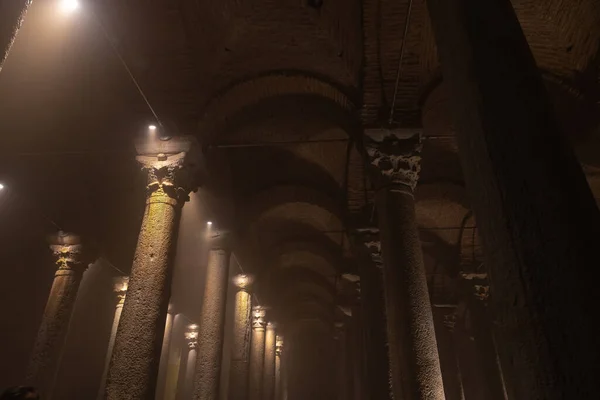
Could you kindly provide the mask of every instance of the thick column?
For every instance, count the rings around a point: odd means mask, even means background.
[[[383,285],[383,264],[381,254],[381,245],[379,237],[379,230],[373,227],[356,230],[356,237],[360,251],[366,252],[368,260],[364,259],[359,261],[359,270],[361,281],[361,312],[363,320],[365,369],[364,371],[366,400],[387,400],[392,399],[390,380],[390,367],[388,349],[387,326]]]
[[[275,362],[275,383],[274,400],[283,400],[283,393],[282,370],[282,358],[283,346],[284,342],[283,340],[283,336],[277,334],[276,339],[276,346],[275,355],[276,353]]]
[[[276,350],[276,331],[277,325],[270,321],[267,325],[265,340],[264,363],[264,367],[262,387],[263,396],[261,397],[265,400],[273,400],[275,393],[275,372]]]
[[[266,315],[265,308],[261,306],[254,306],[252,312],[252,331],[250,355],[249,378],[248,389],[249,387],[249,400],[262,400],[262,384],[264,367],[265,347],[265,329],[266,325],[265,316]]]
[[[166,317],[163,341],[161,348],[161,352],[157,382],[156,397],[157,400],[163,400],[165,396],[170,353],[170,349],[174,318],[174,312],[170,306]]]
[[[600,214],[577,159],[562,133],[533,57],[509,0],[428,0],[428,6],[440,56],[445,84],[453,98],[451,102],[462,165],[483,245],[486,265],[490,276],[492,311],[509,399],[568,399],[600,397],[597,370],[600,360],[600,338],[597,327],[596,279],[589,279],[590,266],[597,264],[597,249],[600,237]]]
[[[231,349],[231,355],[229,385],[229,400],[248,400],[248,394],[249,344],[250,346],[252,301],[249,289],[253,279],[251,276],[243,274],[234,277],[233,282],[237,290],[235,297],[235,304],[233,333]]]
[[[127,290],[129,277],[122,276],[114,278],[114,287],[113,289],[116,294],[117,300],[113,322],[108,345],[106,355],[105,366],[101,380],[100,388],[98,392],[98,399],[100,400],[104,398],[104,394],[107,376],[115,339]]]
[[[71,317],[83,273],[88,264],[87,260],[83,260],[83,250],[80,237],[67,233],[61,232],[49,238],[50,245],[57,269],[33,349],[32,357],[29,364],[26,382],[36,387],[44,399],[50,399],[52,394],[65,343]]]
[[[413,190],[416,185],[420,168],[420,132],[399,129],[387,130],[366,130],[365,144],[377,191],[376,201],[384,269],[384,291],[386,304],[390,362],[393,394],[395,398],[406,398],[423,400],[444,399],[444,392],[424,265],[420,240],[416,222]]]
[[[3,1],[0,6],[0,73],[1,70],[23,21],[27,10],[32,0],[12,0],[10,1]]]
[[[196,363],[194,399],[199,400],[215,400],[219,398],[219,393],[224,335],[225,316],[230,255],[227,240],[227,233],[220,232],[213,238],[209,252],[205,288],[202,303],[201,316],[199,332],[199,343],[198,358]]]
[[[191,142],[173,138],[169,141],[158,144],[170,150],[182,150],[176,154],[141,155],[136,158],[148,175],[147,199],[130,278],[128,294],[126,298],[117,334],[108,376],[106,395],[107,399],[128,399],[145,400],[154,398],[162,345],[170,295],[176,237],[181,208],[192,185],[191,180],[193,173],[191,166],[185,163],[187,154],[191,146]],[[157,150],[149,145],[148,150],[138,145],[138,152],[146,153]]]

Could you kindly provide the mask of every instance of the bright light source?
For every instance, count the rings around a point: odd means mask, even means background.
[[[75,11],[79,8],[80,5],[78,0],[61,0],[60,5],[61,10],[66,13],[71,13]]]
[[[212,224],[211,220],[210,222],[209,220],[207,223],[208,226],[211,226]]]
[[[3,184],[0,183],[0,190],[3,190],[5,188]]]
[[[155,131],[157,129],[156,125],[149,125],[148,129],[152,131]]]

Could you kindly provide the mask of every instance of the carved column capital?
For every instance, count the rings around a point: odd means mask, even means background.
[[[266,326],[267,331],[268,330],[272,330],[275,331],[277,329],[278,325],[277,323],[273,322],[268,322]]]
[[[81,238],[77,235],[60,231],[56,234],[48,237],[49,246],[54,257],[57,268],[57,275],[78,272],[83,272],[91,261],[84,252]]]
[[[238,274],[233,277],[232,282],[239,290],[249,292],[254,281],[254,279],[253,275],[247,274]]]
[[[284,343],[284,339],[282,335],[277,335],[276,338],[276,354],[277,356],[281,356],[283,351]]]
[[[402,185],[414,190],[419,179],[422,146],[421,129],[367,129],[364,133],[364,145],[368,163],[373,172],[374,182],[378,188],[390,186]]]
[[[266,314],[266,308],[262,306],[254,306],[252,309],[252,328],[255,329],[260,329],[264,330],[266,326],[266,322],[265,318]]]
[[[471,290],[476,299],[486,302],[489,298],[490,290],[487,273],[464,273],[464,272],[460,274],[463,280]]]
[[[383,269],[383,261],[381,251],[381,244],[379,232],[379,228],[370,227],[366,228],[360,228],[355,230],[355,235],[359,244],[365,248],[374,265],[379,269]]]
[[[191,350],[196,349],[198,345],[198,325],[194,324],[192,324],[187,327],[187,330],[184,335],[188,345],[188,348]]]
[[[117,307],[122,307],[125,299],[128,287],[129,277],[127,276],[121,276],[113,278],[113,291],[116,293],[118,301]]]

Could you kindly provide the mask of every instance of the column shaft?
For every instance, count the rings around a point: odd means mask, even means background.
[[[281,355],[277,353],[275,361],[275,388],[274,399],[277,400],[282,400],[282,396],[283,390],[282,390],[281,359]]]
[[[224,335],[225,315],[227,296],[227,285],[229,272],[229,252],[224,249],[219,248],[209,250],[205,289],[202,304],[199,331],[199,346],[194,385],[194,400],[215,400],[219,398],[219,393]]]
[[[161,354],[159,364],[159,369],[157,381],[156,398],[158,400],[163,400],[165,396],[167,373],[169,362],[169,357],[172,333],[173,331],[173,324],[174,316],[172,312],[168,312],[166,317],[163,341],[161,348]]]
[[[451,96],[457,138],[466,184],[470,192],[490,278],[492,311],[509,399],[533,399],[598,398],[597,367],[600,363],[600,336],[596,327],[595,294],[597,290],[594,279],[587,279],[590,266],[597,264],[597,246],[600,235],[600,214],[580,166],[554,117],[554,111],[525,37],[509,0],[428,0],[428,7],[437,42],[445,82]]]
[[[376,195],[376,201],[381,239],[381,245],[384,267],[384,283],[386,304],[390,362],[392,374],[392,388],[395,398],[419,399],[423,400],[444,399],[444,391],[434,329],[432,312],[427,285],[420,241],[416,223],[413,193],[410,187],[401,185],[395,187],[380,189]]]
[[[462,378],[453,338],[453,324],[447,320],[454,320],[454,316],[455,308],[436,308],[434,310],[434,317],[440,361],[446,400],[465,400],[465,396],[462,382]]]
[[[262,384],[264,367],[265,347],[265,327],[259,327],[257,328],[253,328],[252,333],[250,356],[249,377],[249,381],[248,385],[249,391],[249,400],[262,400]]]
[[[76,300],[85,265],[79,258],[81,254],[81,244],[51,244],[51,248],[56,258],[57,269],[35,342],[27,374],[27,382],[38,389],[45,399],[51,398],[67,335],[70,321]],[[58,240],[67,242],[80,240],[74,236],[59,233]]]
[[[182,387],[182,394],[181,398],[184,400],[189,400],[192,396],[192,392],[194,388],[194,383],[195,369],[198,353],[195,347],[189,350],[186,362],[185,374],[184,383]]]
[[[251,295],[245,290],[238,290],[235,297],[235,304],[233,334],[231,352],[230,374],[229,385],[229,400],[247,400],[248,392],[248,377],[249,359],[248,355],[251,330]]]
[[[275,393],[275,379],[276,337],[275,328],[272,324],[268,324],[265,338],[264,365],[264,369],[262,387],[263,396],[261,397],[265,400],[273,400]]]
[[[338,400],[349,400],[349,395],[351,388],[349,385],[349,363],[348,356],[346,328],[343,323],[336,326],[335,340],[336,348],[336,377],[337,383],[336,392]]]

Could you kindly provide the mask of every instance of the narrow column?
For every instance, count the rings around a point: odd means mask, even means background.
[[[170,353],[171,341],[174,319],[174,311],[170,305],[166,317],[163,341],[161,348],[161,352],[157,382],[156,397],[157,400],[163,400],[165,396]]]
[[[219,398],[219,393],[224,335],[225,315],[227,296],[227,287],[229,272],[229,261],[230,256],[228,242],[228,236],[226,232],[220,232],[212,238],[211,247],[209,251],[204,294],[202,301],[201,316],[199,332],[199,345],[198,358],[196,364],[194,399],[201,400],[215,400]]]
[[[184,378],[183,383],[180,388],[181,393],[177,396],[183,400],[187,400],[191,398],[194,385],[195,368],[196,366],[198,343],[198,325],[194,324],[190,324],[185,334],[185,338],[187,343],[188,349],[187,357],[184,370]]]
[[[364,354],[363,325],[362,314],[360,304],[361,299],[360,280],[357,283],[357,297],[351,309],[352,313],[350,335],[351,337],[349,343],[352,361],[352,370],[353,394],[352,399],[357,400],[362,400],[366,399],[366,395],[364,391],[364,373],[363,373],[365,365],[364,360]]]
[[[384,290],[386,306],[393,397],[425,400],[444,399],[444,392],[425,271],[420,240],[416,222],[413,190],[417,183],[420,167],[421,136],[419,131],[397,129],[393,130],[374,129],[366,131],[365,144],[368,158],[377,190],[376,201],[384,269]]]
[[[31,4],[31,0],[13,0],[2,3],[2,15],[0,15],[0,72],[1,70],[10,50],[23,21],[28,8]]]
[[[276,350],[276,331],[277,325],[270,321],[267,325],[265,338],[264,365],[264,369],[262,387],[263,396],[261,397],[265,400],[273,400],[275,393],[275,372]]]
[[[249,387],[249,400],[262,400],[262,384],[264,367],[265,347],[265,328],[266,324],[265,317],[266,313],[264,307],[260,306],[255,306],[252,310],[252,331],[250,357],[249,378],[248,389]]]
[[[365,369],[364,374],[366,399],[373,400],[388,400],[392,399],[390,383],[390,368],[388,348],[387,325],[383,285],[383,264],[381,254],[381,246],[378,229],[371,227],[356,230],[356,237],[359,251],[366,252],[366,258],[359,261],[359,270],[361,281],[361,312],[363,320]]]
[[[32,357],[29,364],[26,382],[36,387],[46,400],[51,398],[67,334],[72,313],[83,273],[88,264],[87,260],[83,260],[81,237],[68,233],[61,232],[49,238],[50,248],[54,256],[57,269],[33,349]]]
[[[597,369],[600,362],[600,338],[597,327],[597,280],[588,278],[591,265],[597,264],[600,233],[600,213],[581,168],[554,115],[554,110],[510,0],[481,1],[473,0],[427,0],[428,7],[440,57],[444,81],[453,99],[451,103],[462,167],[483,244],[486,266],[490,274],[491,302],[501,359],[509,398],[518,400],[531,399],[557,399],[600,398]]]
[[[350,388],[348,385],[348,361],[346,344],[347,346],[347,339],[345,330],[345,326],[343,322],[336,322],[334,325],[334,339],[336,346],[336,369],[335,367],[336,374],[337,398],[340,400],[349,400],[349,394]]]
[[[122,276],[114,278],[114,287],[113,289],[116,294],[117,300],[113,322],[108,345],[106,355],[105,365],[99,391],[98,392],[98,400],[104,399],[104,394],[109,365],[111,359],[116,335],[127,290],[129,277],[125,276]]]
[[[141,154],[136,158],[148,175],[147,197],[145,210],[133,263],[128,292],[125,302],[116,338],[107,381],[106,398],[113,400],[125,398],[135,400],[146,400],[155,397],[157,378],[171,287],[174,253],[181,208],[188,197],[187,195],[192,187],[193,165],[186,162],[186,157],[191,148],[191,141],[184,138],[173,140],[148,144],[145,148],[141,143],[136,147]],[[181,152],[168,154],[157,153],[161,148]]]
[[[248,392],[249,348],[250,343],[252,302],[249,290],[253,280],[251,276],[243,274],[234,277],[233,282],[236,288],[233,334],[231,349],[230,376],[229,381],[229,400],[248,400]]]
[[[276,339],[276,344],[275,355],[276,353],[275,362],[275,385],[274,400],[283,400],[283,393],[282,370],[282,358],[283,346],[284,342],[283,340],[283,336],[277,334]]]
[[[456,306],[450,307],[434,307],[434,319],[436,322],[436,328],[440,361],[444,385],[446,400],[465,400],[465,396],[462,382],[462,378],[453,338],[456,319]]]

